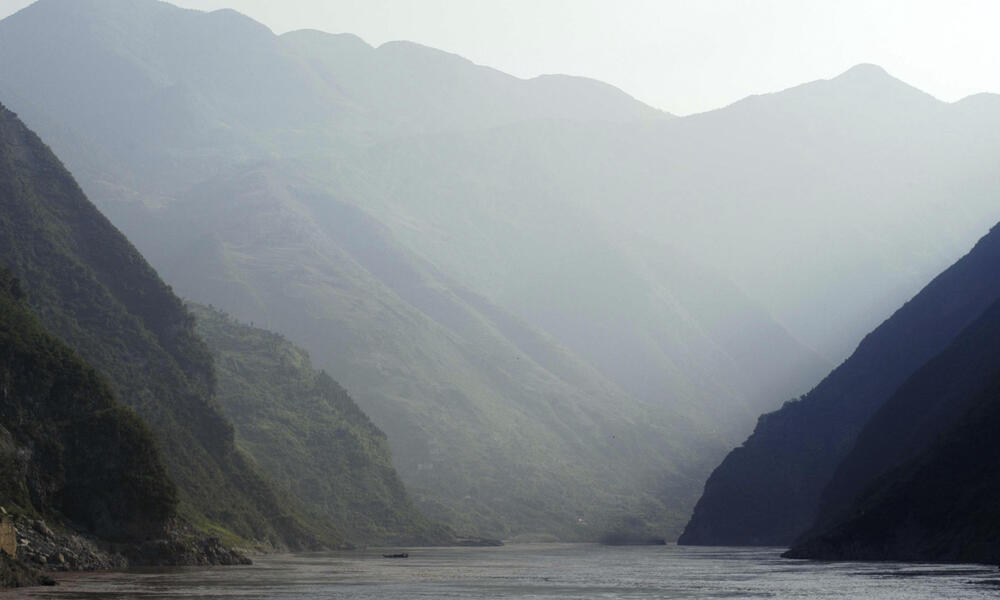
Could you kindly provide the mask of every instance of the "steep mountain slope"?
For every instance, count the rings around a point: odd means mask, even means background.
[[[997,351],[1000,347],[1000,311],[994,306],[964,331],[940,354],[923,366],[904,383],[867,422],[850,452],[841,463],[824,491],[817,526],[822,528],[826,522],[836,518],[857,495],[882,473],[905,462],[927,446],[929,442],[951,428],[967,411],[992,379],[1000,366]]]
[[[824,492],[824,504],[814,527],[788,552],[788,557],[836,559],[970,561],[997,563],[1000,559],[996,537],[1000,530],[1000,513],[994,500],[1000,488],[1000,470],[995,463],[999,447],[995,436],[1000,410],[1000,302],[963,331],[948,348],[917,371],[870,419]]]
[[[817,374],[822,364],[736,289],[661,244],[618,250],[622,238],[605,239],[601,229],[567,203],[567,223],[560,244],[537,247],[550,270],[566,258],[566,288],[608,279],[599,297],[585,297],[573,327],[615,305],[640,308],[644,319],[601,349],[606,364],[595,364],[548,324],[516,317],[459,274],[446,272],[399,244],[390,230],[363,209],[354,164],[345,160],[328,170],[328,159],[355,153],[358,143],[426,132],[492,127],[546,118],[614,122],[663,119],[663,115],[604,85],[572,78],[549,77],[526,82],[414,44],[392,44],[375,51],[345,39],[314,34],[275,36],[231,12],[206,15],[149,2],[65,3],[46,0],[0,23],[0,49],[31,67],[0,65],[0,83],[59,141],[90,192],[180,292],[282,332],[303,346],[343,384],[388,435],[400,473],[430,514],[448,519],[459,531],[500,537],[518,533],[552,533],[573,538],[598,536],[609,522],[631,511],[675,532],[708,465],[747,427],[762,405],[806,387],[809,377],[796,373],[789,384],[773,365],[793,364]],[[71,48],[75,71],[125,64],[69,103],[50,97],[51,87],[72,80],[59,56]],[[741,326],[765,335],[774,350],[762,354],[739,344],[724,322],[737,313]],[[272,92],[328,103],[332,117],[301,106],[270,100]],[[51,29],[60,51],[32,52],[33,32]],[[762,365],[771,370],[769,382],[747,393],[743,382]],[[254,47],[250,57],[236,61],[228,50],[212,51],[218,37],[229,47]],[[104,85],[123,87],[110,111],[97,100]],[[168,132],[152,127],[129,133],[145,108]],[[623,315],[616,309],[614,322],[602,323],[587,341],[613,334]],[[259,99],[245,90],[263,80],[276,86]],[[342,42],[361,55],[345,61],[330,48]],[[602,250],[611,255],[589,276],[587,262]],[[171,38],[188,40],[189,48],[165,49]],[[190,47],[209,55],[192,66]],[[531,244],[544,240],[544,230],[531,229]],[[735,362],[734,377],[713,376]],[[335,186],[338,173],[356,189]],[[704,298],[716,299],[708,311],[699,307]],[[531,225],[526,212],[515,225]],[[552,207],[548,222],[560,222]]]
[[[46,332],[26,305],[26,291],[6,268],[0,268],[0,429],[0,502],[8,513],[42,517],[50,522],[109,540],[130,543],[165,537],[177,503],[177,492],[162,463],[151,431],[133,412],[119,405],[107,383],[64,344]]]
[[[234,425],[237,445],[249,454],[274,483],[304,502],[316,520],[332,521],[346,539],[355,543],[405,545],[448,542],[454,537],[444,527],[434,526],[416,512],[391,462],[386,437],[365,416],[346,392],[324,372],[313,371],[308,353],[276,334],[241,323],[211,307],[192,305],[198,330],[213,353],[219,382],[219,406]]]
[[[270,168],[257,168],[202,185],[166,212],[170,230],[191,237],[173,240],[187,250],[165,271],[181,292],[228,308],[243,318],[283,331],[307,347],[318,363],[345,386],[388,437],[399,472],[428,514],[451,523],[459,532],[498,537],[524,533],[554,533],[568,538],[595,537],[611,516],[629,506],[648,514],[663,527],[677,527],[682,505],[692,501],[689,488],[705,463],[686,454],[703,447],[707,456],[718,456],[722,447],[696,405],[687,414],[655,410],[636,402],[554,341],[446,277],[396,244],[379,223],[359,210]],[[663,493],[661,479],[679,491]]]
[[[0,88],[54,142],[90,194],[181,293],[285,333],[346,387],[388,436],[399,471],[422,505],[466,532],[593,534],[616,512],[656,513],[663,527],[687,508],[708,464],[747,430],[754,415],[807,388],[827,367],[798,337],[832,357],[843,355],[839,340],[900,301],[967,247],[984,215],[995,209],[986,159],[966,169],[939,160],[938,152],[963,146],[972,131],[984,156],[995,156],[994,141],[973,125],[993,109],[954,111],[870,68],[690,119],[669,119],[604,85],[571,78],[518,80],[440,52],[401,42],[372,49],[355,38],[303,32],[278,36],[232,11],[205,14],[144,0],[44,0],[0,23]],[[930,201],[936,190],[959,181],[977,192],[950,197],[961,210],[941,211]],[[872,290],[869,298],[844,292],[860,284]]]
[[[344,157],[331,187],[385,224],[400,242],[444,272],[559,340],[617,385],[648,404],[677,406],[689,399],[724,431],[741,433],[749,424],[745,416],[776,406],[777,399],[802,392],[824,372],[826,363],[799,343],[762,308],[669,234],[669,221],[661,232],[637,233],[630,208],[601,164],[615,161],[611,145],[593,141],[608,131],[605,124],[583,129],[576,123],[528,123],[487,132],[435,136],[375,145],[354,156]]]
[[[997,399],[1000,388],[995,380],[960,423],[917,457],[879,478],[855,503],[848,517],[828,530],[798,545],[790,556],[820,558],[827,560],[880,560],[999,563],[1000,557],[996,542],[1000,529],[995,499],[1000,491],[1000,477],[994,457],[1000,452],[996,431],[1000,418]]]
[[[732,451],[711,476],[680,541],[686,544],[721,545],[788,545],[812,524],[818,513],[821,494],[869,418],[921,366],[945,348],[964,329],[1000,297],[1000,228],[994,228],[971,252],[939,276],[862,341],[855,353],[802,399],[787,403],[781,410],[762,416],[752,436],[740,447]]]
[[[193,318],[128,241],[96,210],[50,150],[10,112],[0,106],[0,257],[32,292],[28,302],[48,330],[62,339],[106,378],[121,401],[135,410],[152,428],[162,449],[168,472],[179,489],[180,513],[205,531],[218,531],[231,538],[295,547],[315,542],[300,523],[284,510],[268,486],[233,446],[232,427],[219,412],[213,397],[214,383],[210,353],[193,331]]]

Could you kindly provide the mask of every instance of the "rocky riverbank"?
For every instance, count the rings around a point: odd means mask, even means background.
[[[14,522],[17,533],[17,548],[15,557],[29,566],[48,571],[85,571],[119,569],[128,566],[128,561],[122,554],[101,547],[96,540],[72,533],[56,533],[43,520],[22,518]]]
[[[40,519],[5,516],[0,526],[6,533],[0,553],[0,587],[18,587],[52,583],[44,572],[112,570],[138,566],[224,565],[240,565],[251,564],[250,559],[240,552],[224,546],[218,538],[198,536],[190,532],[176,533],[165,539],[148,540],[137,544],[117,544],[67,531],[55,530]]]

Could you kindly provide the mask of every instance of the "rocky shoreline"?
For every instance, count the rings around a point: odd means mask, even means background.
[[[225,546],[216,537],[201,537],[193,533],[175,533],[166,538],[147,540],[140,543],[114,543],[71,532],[55,531],[40,519],[4,516],[0,527],[6,531],[0,553],[0,587],[20,587],[34,585],[50,585],[54,583],[45,573],[50,572],[114,570],[140,566],[233,565],[248,565],[252,562],[245,554]]]

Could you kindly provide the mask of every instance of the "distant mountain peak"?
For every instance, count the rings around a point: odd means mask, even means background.
[[[852,67],[841,74],[824,82],[828,85],[833,83],[840,87],[854,88],[860,90],[879,90],[883,93],[891,92],[897,94],[915,95],[925,99],[934,99],[931,95],[895,77],[880,66],[869,63],[862,63]]]
[[[351,33],[331,33],[320,30],[308,28],[286,32],[279,37],[286,39],[292,39],[303,40],[313,42],[335,42],[339,47],[357,50],[369,51],[374,50],[374,47],[359,36]]]
[[[978,109],[996,110],[997,107],[1000,107],[1000,94],[987,92],[979,92],[965,97],[953,103],[954,106],[966,109]]]
[[[864,79],[869,80],[883,78],[890,78],[895,79],[881,66],[871,63],[860,63],[850,68],[834,79]]]

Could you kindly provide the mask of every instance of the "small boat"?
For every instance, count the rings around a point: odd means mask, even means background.
[[[389,554],[383,554],[382,557],[385,558],[408,558],[408,553],[403,552],[405,553]]]

